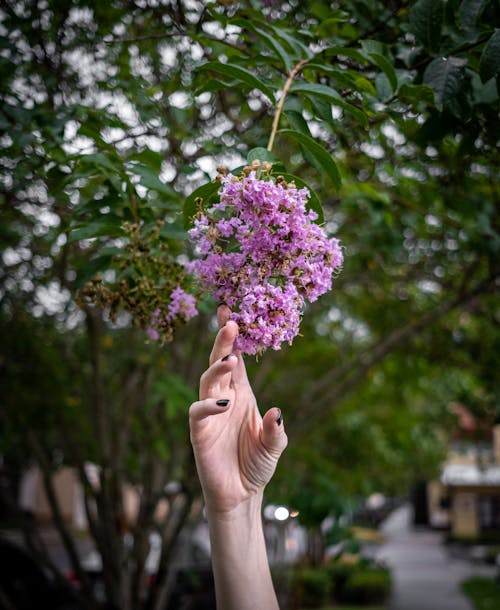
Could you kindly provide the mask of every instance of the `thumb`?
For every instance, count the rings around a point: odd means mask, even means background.
[[[266,412],[263,418],[262,441],[266,449],[277,459],[287,446],[288,440],[284,428],[283,420],[280,408],[272,408]]]

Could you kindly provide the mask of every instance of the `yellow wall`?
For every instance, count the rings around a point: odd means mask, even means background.
[[[454,535],[467,537],[472,536],[476,536],[479,532],[479,526],[477,510],[477,496],[475,493],[466,491],[457,491],[453,493],[451,511],[451,530]]]

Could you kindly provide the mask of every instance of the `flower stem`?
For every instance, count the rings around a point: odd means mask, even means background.
[[[267,151],[271,152],[273,147],[274,141],[278,127],[279,121],[285,100],[292,83],[295,77],[309,60],[303,59],[295,65],[291,71],[283,88],[282,93],[277,105],[273,121],[272,129],[267,147]]]

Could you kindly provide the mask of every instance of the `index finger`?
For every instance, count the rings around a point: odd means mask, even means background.
[[[232,353],[234,342],[238,333],[238,325],[233,321],[228,321],[219,331],[214,342],[209,361],[211,365],[218,360]]]
[[[226,324],[229,319],[231,313],[231,309],[224,303],[220,303],[217,309],[217,316],[218,328],[220,329]]]

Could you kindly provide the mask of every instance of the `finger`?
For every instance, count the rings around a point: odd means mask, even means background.
[[[249,384],[249,382],[245,364],[243,356],[240,350],[234,350],[233,354],[237,357],[238,361],[237,365],[234,370],[233,374],[232,379],[235,384]]]
[[[219,329],[223,327],[227,322],[231,313],[231,309],[224,303],[222,303],[218,306],[217,311],[217,317],[218,327]]]
[[[194,424],[210,416],[226,412],[231,406],[231,400],[223,398],[218,399],[214,398],[202,400],[193,403],[190,407],[189,412],[189,418],[191,423]]]
[[[219,360],[232,352],[235,339],[238,334],[238,325],[233,321],[228,321],[223,328],[220,329],[216,337],[210,357],[209,361],[211,365],[218,360]]]
[[[283,420],[280,408],[272,408],[266,412],[263,418],[262,441],[267,450],[275,457],[278,458],[287,446],[288,440],[284,428]]]
[[[208,397],[212,389],[219,388],[225,385],[229,387],[230,377],[224,378],[225,375],[229,375],[235,367],[237,363],[236,355],[228,354],[211,365],[203,374],[200,379],[200,398],[203,399]]]

